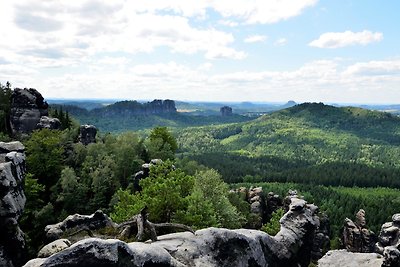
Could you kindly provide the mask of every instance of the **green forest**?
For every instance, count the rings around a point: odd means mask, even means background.
[[[216,169],[221,173],[225,181],[231,183],[244,182],[290,182],[331,186],[345,186],[374,187],[379,186],[395,188],[400,188],[400,161],[400,118],[391,114],[351,107],[339,108],[325,105],[321,103],[306,103],[267,115],[249,122],[222,125],[188,128],[177,132],[177,140],[180,148],[179,156],[183,158],[187,157],[209,167]]]

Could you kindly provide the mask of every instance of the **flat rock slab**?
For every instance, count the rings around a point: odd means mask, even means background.
[[[326,253],[325,256],[318,261],[318,267],[353,267],[357,266],[368,267],[381,267],[384,258],[380,255],[375,253],[355,253],[349,252],[345,250],[331,250]]]

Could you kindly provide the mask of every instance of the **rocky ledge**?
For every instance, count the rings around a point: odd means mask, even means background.
[[[319,219],[317,215],[317,207],[297,198],[292,198],[289,210],[281,219],[281,228],[277,236],[271,236],[261,231],[244,229],[231,230],[218,228],[208,228],[197,231],[193,234],[189,232],[176,233],[157,237],[158,241],[145,243],[137,242],[127,243],[117,239],[110,239],[88,238],[77,242],[71,246],[46,258],[33,259],[27,263],[25,267],[66,266],[179,266],[286,266],[309,266],[310,254],[315,231],[319,224]]]

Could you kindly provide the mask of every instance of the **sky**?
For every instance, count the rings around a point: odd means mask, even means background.
[[[147,0],[143,1],[133,0],[28,0],[0,0],[0,83],[10,81],[13,87],[37,88],[45,98],[88,99],[168,99],[195,101],[229,101],[284,102],[290,100],[301,102],[360,103],[400,103],[400,0]]]

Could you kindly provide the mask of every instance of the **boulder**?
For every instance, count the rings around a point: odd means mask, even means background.
[[[71,246],[71,242],[67,239],[58,239],[46,245],[39,251],[37,256],[40,258],[46,258],[69,247]]]
[[[12,133],[13,135],[24,134],[28,134],[35,130],[42,116],[48,116],[48,104],[44,100],[41,94],[37,90],[32,88],[28,89],[27,88],[23,89],[17,88],[13,92],[11,98],[11,103],[10,122]]]
[[[43,129],[43,128],[55,130],[56,129],[60,129],[61,127],[61,123],[59,119],[55,118],[51,118],[46,116],[42,116],[40,119],[39,123],[36,125],[36,129]]]
[[[0,238],[0,260],[1,266],[20,266],[25,258],[25,246],[24,233],[19,229],[18,220],[22,213],[25,205],[26,200],[23,189],[25,170],[25,161],[24,146],[19,142],[14,142],[8,143],[0,142],[0,227],[1,231]]]
[[[66,232],[70,232],[72,231],[76,232],[83,231],[88,231],[97,230],[103,228],[110,227],[115,228],[116,224],[105,214],[101,210],[97,210],[94,214],[90,215],[82,215],[78,214],[70,215],[64,220],[56,224],[46,226],[45,229],[46,236],[49,241],[53,241],[61,238]]]
[[[345,250],[333,250],[327,252],[318,262],[318,267],[355,267],[359,266],[366,267],[381,267],[383,261],[383,257],[376,253],[357,253],[349,252]]]
[[[342,244],[348,251],[353,252],[369,253],[374,251],[374,246],[376,241],[376,237],[373,232],[366,228],[365,211],[361,209],[356,214],[356,220],[354,223],[350,218],[345,218],[342,239]]]
[[[268,266],[307,267],[310,261],[311,246],[315,231],[319,224],[319,220],[317,216],[317,207],[311,204],[305,204],[301,210],[293,207],[280,220],[281,228],[278,234],[273,237],[261,231],[245,229],[232,230],[215,228],[209,228],[196,231],[194,236],[191,232],[176,233],[157,237],[159,241],[142,243],[136,242],[128,243],[115,239],[104,240],[96,238],[84,239],[61,251],[47,258],[40,260],[36,259],[29,262],[24,266],[28,267],[41,266],[129,266],[205,266]]]
[[[388,222],[382,225],[380,233],[378,237],[378,241],[375,246],[376,251],[384,256],[384,262],[382,266],[387,267],[396,267],[400,266],[400,213],[392,215],[392,222]]]
[[[95,126],[91,125],[81,125],[80,127],[79,142],[83,144],[83,145],[87,145],[91,143],[95,143],[96,141],[97,129]]]

